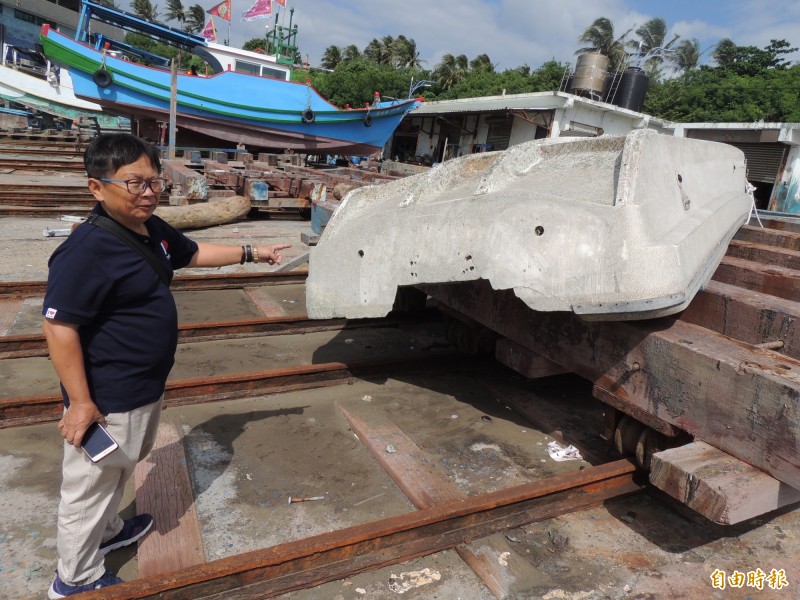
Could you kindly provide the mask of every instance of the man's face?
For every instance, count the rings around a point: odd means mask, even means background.
[[[139,227],[152,215],[158,205],[160,195],[152,191],[149,186],[142,194],[130,193],[126,188],[126,184],[121,182],[105,182],[90,177],[88,184],[90,190],[98,201],[102,202],[105,210],[114,219],[132,229]],[[142,156],[137,161],[121,167],[113,174],[108,175],[108,179],[123,180],[150,180],[159,176],[159,174],[146,156]],[[135,189],[136,185],[130,188]]]

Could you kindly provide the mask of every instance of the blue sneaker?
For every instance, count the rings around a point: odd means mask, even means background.
[[[123,529],[112,539],[100,545],[100,553],[104,555],[112,551],[129,545],[135,542],[145,535],[152,527],[154,520],[151,515],[144,513],[124,521]]]
[[[48,591],[48,599],[53,600],[115,585],[123,582],[123,580],[117,577],[108,570],[102,577],[95,581],[84,585],[70,585],[62,581],[57,572],[54,580]]]

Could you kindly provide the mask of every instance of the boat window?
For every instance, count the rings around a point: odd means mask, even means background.
[[[256,75],[259,75],[259,65],[254,63],[244,62],[246,61],[235,60],[235,71],[240,73],[244,73]]]
[[[266,77],[273,78],[283,80],[287,79],[286,75],[286,71],[278,69],[271,68],[266,66],[261,66],[261,76]]]

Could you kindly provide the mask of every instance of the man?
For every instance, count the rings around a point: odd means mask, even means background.
[[[123,522],[117,514],[126,483],[153,445],[162,408],[163,392],[177,346],[177,310],[167,283],[174,269],[186,267],[213,267],[248,262],[280,263],[287,244],[257,247],[195,243],[153,214],[167,183],[160,176],[160,160],[156,148],[130,134],[102,134],[92,141],[84,154],[89,189],[98,201],[92,215],[103,215],[125,228],[130,242],[89,221],[78,226],[50,258],[48,284],[44,302],[44,330],[51,359],[60,379],[65,409],[58,427],[64,439],[61,496],[58,514],[57,547],[59,558],[55,579],[49,590],[49,598],[60,598],[122,582],[104,567],[104,554],[137,541],[153,526],[153,517],[143,514]],[[81,450],[82,437],[93,422],[102,423],[120,447],[95,463]],[[152,265],[145,256],[150,251],[156,259]],[[138,251],[128,243],[142,245]]]

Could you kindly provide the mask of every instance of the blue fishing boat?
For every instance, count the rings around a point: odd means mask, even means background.
[[[233,48],[208,41],[204,38],[155,23],[89,0],[83,0],[76,36],[72,39],[45,24],[40,33],[45,56],[70,72],[76,97],[93,101],[114,113],[163,122],[169,119],[172,79],[167,60],[118,41],[89,35],[89,23],[94,19],[171,44],[202,58],[213,73],[207,76],[180,73],[176,78],[176,126],[220,139],[251,146],[287,149],[309,153],[372,154],[382,148],[406,113],[419,105],[415,99],[381,101],[378,95],[362,109],[341,109],[328,102],[310,85],[290,81],[291,65],[279,56]],[[141,64],[135,60],[148,61],[150,65]]]

